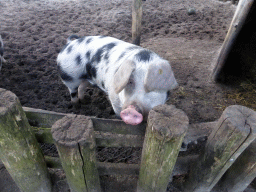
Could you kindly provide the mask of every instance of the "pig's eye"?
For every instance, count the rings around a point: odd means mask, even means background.
[[[133,81],[131,80],[129,80],[128,85],[132,85],[133,83]]]
[[[127,94],[131,94],[135,88],[135,84],[133,79],[130,79],[127,84],[125,90],[125,91]]]

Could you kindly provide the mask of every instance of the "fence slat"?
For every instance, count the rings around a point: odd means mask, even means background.
[[[93,126],[91,119],[87,117],[80,115],[68,115],[63,118],[55,123],[52,127],[53,138],[55,141],[62,164],[62,166],[66,174],[67,180],[70,188],[72,192],[97,192],[101,191],[99,177],[97,168],[96,163],[96,155],[95,150],[96,146],[95,142]]]
[[[132,43],[136,45],[140,45],[141,29],[142,13],[142,0],[133,0],[132,17]]]
[[[149,114],[148,121],[145,138],[143,146],[141,165],[138,184],[137,189],[138,192],[149,192],[154,191],[161,192],[165,192],[176,161],[183,139],[188,127],[189,122],[188,118],[184,112],[178,109],[173,106],[164,105],[160,105],[152,109]]]
[[[223,113],[219,120],[217,125],[209,137],[206,145],[205,152],[199,156],[199,158],[195,165],[191,169],[189,178],[185,185],[185,191],[194,192],[194,191],[199,192],[204,191],[206,192],[211,190],[227,170],[237,158],[249,145],[255,138],[256,134],[256,113],[252,110],[242,106],[235,105],[227,108]]]
[[[226,191],[229,192],[239,192],[244,191],[253,180],[256,176],[256,140],[254,140],[250,145],[238,158],[235,162],[224,175],[216,187],[213,188],[212,192]]]
[[[52,187],[49,174],[43,156],[41,152],[40,147],[30,126],[26,117],[26,116],[16,95],[9,91],[0,88],[0,158],[17,185],[23,191],[50,192]]]

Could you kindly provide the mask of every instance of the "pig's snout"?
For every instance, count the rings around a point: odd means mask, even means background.
[[[127,124],[136,125],[140,124],[143,120],[143,115],[136,110],[134,106],[130,105],[132,106],[129,106],[125,109],[122,111],[121,110],[120,116],[125,123]]]

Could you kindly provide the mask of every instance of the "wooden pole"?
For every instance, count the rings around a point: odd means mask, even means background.
[[[22,191],[46,192],[50,192],[52,188],[49,175],[44,158],[39,145],[31,128],[26,117],[26,116],[16,95],[9,91],[0,88],[0,158],[3,162],[6,168],[18,186]]]
[[[238,158],[235,162],[225,174],[218,184],[214,187],[212,191],[215,192],[221,191],[234,192],[239,192],[244,191],[253,180],[256,176],[256,140],[254,140],[250,145]]]
[[[96,162],[96,155],[95,150],[96,146],[95,142],[93,126],[91,119],[87,117],[80,115],[69,115],[59,120],[52,126],[52,130],[53,138],[56,144],[60,157],[63,168],[66,174],[67,180],[70,188],[72,192],[97,192],[101,191],[99,177]]]
[[[141,31],[142,12],[142,0],[133,0],[132,13],[132,43],[136,45],[140,45]]]
[[[182,142],[188,127],[189,122],[188,118],[184,112],[178,109],[173,106],[165,105],[161,105],[152,109],[149,114],[148,121],[145,138],[143,146],[141,165],[137,189],[137,192],[165,192],[171,176]]]
[[[185,191],[194,192],[200,192],[202,191],[207,192],[211,190],[237,158],[250,144],[255,138],[256,134],[256,113],[252,110],[242,106],[234,105],[227,108],[223,113],[219,120],[217,125],[213,131],[210,135],[207,142],[204,153],[201,154],[195,164],[190,171],[189,179],[185,184]]]

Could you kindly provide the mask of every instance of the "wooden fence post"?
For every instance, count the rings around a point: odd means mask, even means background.
[[[142,12],[142,0],[133,0],[132,13],[132,43],[136,45],[140,45],[141,31]]]
[[[224,175],[218,184],[214,187],[212,191],[216,191],[217,192],[221,191],[234,192],[239,192],[244,191],[253,180],[256,176],[256,140],[254,140],[250,145],[238,158],[234,163]]]
[[[68,115],[61,119],[56,122],[52,127],[52,132],[60,157],[63,168],[66,174],[67,180],[70,188],[72,192],[97,192],[101,191],[99,177],[97,168],[96,163],[96,152],[95,154],[96,145],[94,135],[93,125],[91,119],[88,117],[80,115]]]
[[[18,186],[22,191],[45,192],[51,192],[52,187],[49,174],[45,163],[44,158],[39,145],[35,137],[34,133],[29,124],[25,114],[19,101],[15,94],[9,91],[0,88],[0,158],[3,162],[6,168]]]
[[[238,157],[250,144],[255,138],[256,134],[256,113],[252,110],[242,106],[234,105],[227,108],[223,113],[218,122],[216,127],[210,135],[207,142],[204,153],[201,154],[195,164],[190,171],[189,179],[185,184],[185,191],[194,192],[200,192],[202,191],[207,192],[211,190],[220,179],[222,176]]]
[[[189,122],[188,118],[184,112],[178,109],[173,106],[164,105],[160,105],[152,109],[149,114],[148,121],[145,138],[143,146],[141,165],[138,184],[137,188],[137,192],[165,192],[171,176],[182,142],[188,127]]]

